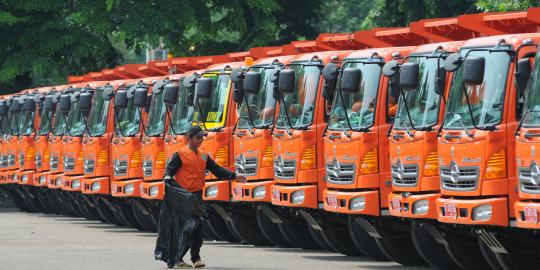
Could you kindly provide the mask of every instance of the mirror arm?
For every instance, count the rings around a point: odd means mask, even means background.
[[[473,112],[472,111],[472,107],[470,103],[470,102],[465,83],[463,83],[462,86],[462,88],[464,92],[468,109],[469,114],[471,118],[471,122],[473,125],[475,129],[482,130],[490,130],[487,128],[479,128],[476,124],[474,120]]]
[[[251,114],[251,110],[249,102],[246,94],[244,94],[243,101],[245,101],[247,107],[249,119],[252,127],[254,129],[256,128],[254,122],[253,123],[253,118]],[[252,129],[251,129],[249,131],[253,136],[254,132]]]
[[[387,132],[386,137],[389,138],[393,129],[395,121],[395,119],[398,117],[394,117],[392,120],[392,123],[391,121],[390,126]]]
[[[62,116],[65,122],[66,126],[67,127],[63,130],[67,131],[67,132],[70,137],[72,136],[70,132],[70,127],[68,123],[66,115],[62,113]],[[65,133],[62,133],[62,139],[64,134]]]
[[[116,107],[113,107],[114,119],[116,123],[117,127],[118,126],[120,133],[121,136],[124,136],[124,133],[120,124],[120,122],[118,116]],[[111,136],[111,142],[114,136],[114,132],[113,131],[113,136]]]
[[[281,101],[282,104],[284,109],[285,109],[285,113],[288,125],[290,125],[287,127],[286,125],[286,130],[289,135],[289,136],[293,133],[290,130],[291,127],[292,129],[292,123],[291,125],[289,114],[288,116],[288,111],[285,104],[284,98],[282,93],[280,93]]]
[[[351,131],[356,131],[356,130],[352,128],[346,109],[345,110],[345,117],[347,121],[348,126]],[[340,98],[343,108],[345,108],[345,105],[342,93],[342,89],[340,87],[339,92]],[[351,138],[351,135],[345,132],[343,132],[346,137]]]
[[[197,105],[198,109],[202,124],[203,124],[203,126],[206,131],[208,130],[206,126],[206,124],[203,118],[203,113],[202,109],[200,105],[199,99],[197,96],[196,101],[197,99]]]
[[[167,115],[169,122],[169,126],[171,129],[174,135],[177,135],[177,133],[174,128],[172,123],[172,119],[169,108],[167,105],[166,111],[167,109],[166,114]],[[163,137],[165,137],[166,132],[164,130],[164,134]]]
[[[410,115],[410,111],[407,104],[405,96],[402,89],[400,89],[400,95],[403,100],[403,102],[405,109],[407,113],[408,119],[411,126],[415,131],[421,131],[417,128],[416,128],[412,122],[412,117]]]
[[[141,121],[140,126],[141,124],[141,131],[143,132],[140,132],[139,137],[140,141],[142,139],[143,135],[146,136],[147,136],[146,129],[145,130],[145,125],[143,117],[142,109],[140,107],[136,109],[139,111],[139,116],[140,114]]]

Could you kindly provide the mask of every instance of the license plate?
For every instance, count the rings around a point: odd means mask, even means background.
[[[336,208],[338,207],[338,203],[337,196],[333,195],[328,195],[327,198],[327,203],[329,207]]]
[[[280,201],[281,194],[279,190],[273,190],[272,192],[272,196],[274,200],[279,201]]]
[[[401,211],[401,202],[399,198],[395,198],[391,200],[392,209],[397,211]]]
[[[238,197],[242,197],[243,193],[242,187],[236,187],[235,190],[235,196]]]
[[[456,219],[457,217],[457,206],[454,204],[445,204],[444,206],[445,208],[446,216],[452,218]]]
[[[525,217],[525,221],[531,223],[537,223],[538,221],[538,212],[536,208],[528,207],[527,206],[524,210]]]

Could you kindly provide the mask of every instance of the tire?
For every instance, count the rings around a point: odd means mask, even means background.
[[[133,215],[137,222],[143,227],[145,231],[156,232],[157,232],[158,226],[157,222],[154,220],[149,207],[145,207],[145,206],[142,201],[136,200],[132,200],[132,204],[131,204]]]
[[[123,225],[116,217],[113,212],[105,202],[104,202],[102,197],[96,197],[95,200],[95,204],[97,205],[97,209],[96,209],[101,217],[108,223],[113,224],[119,226],[123,226]]]
[[[40,213],[45,213],[46,211],[44,207],[43,207],[38,199],[37,192],[38,191],[33,188],[35,187],[24,187],[23,190],[25,192],[26,196],[34,208]]]
[[[339,251],[335,249],[335,247],[329,245],[325,239],[325,237],[323,234],[323,232],[316,229],[308,223],[306,222],[307,229],[311,236],[317,244],[319,246],[323,249],[333,252],[335,252],[339,253]]]
[[[448,253],[452,260],[463,269],[472,270],[484,270],[490,264],[484,259],[477,241],[473,239],[462,237],[456,234],[447,232],[446,239],[448,243],[446,247]]]
[[[55,214],[60,215],[62,214],[62,209],[60,205],[59,206],[59,202],[52,190],[46,190],[45,197],[49,205],[51,205],[52,208],[51,209]]]
[[[88,201],[84,198],[81,196],[85,196],[83,195],[80,196],[82,197],[77,198],[79,202],[79,205],[82,211],[86,212],[88,216],[92,218],[94,220],[104,222],[104,220],[99,214],[94,206],[90,205]]]
[[[323,227],[323,234],[327,245],[331,247],[335,251],[348,256],[362,256],[363,254],[355,245],[350,236],[348,229],[341,224],[334,224],[330,223],[332,226]]]
[[[413,220],[410,225],[411,229],[411,236],[413,243],[416,248],[418,252],[429,265],[438,269],[445,270],[452,270],[460,268],[450,257],[444,245],[439,244],[424,228],[424,226],[433,226],[430,224],[426,224],[426,222],[418,220]]]
[[[282,218],[283,223],[278,224],[279,229],[284,237],[294,246],[300,248],[308,250],[320,250],[324,248],[317,243],[310,233],[306,229],[306,224],[303,220],[301,221],[297,221],[292,218]]]
[[[383,238],[375,238],[377,244],[386,255],[392,260],[405,266],[423,266],[428,264],[417,251],[412,241],[410,231],[400,231],[390,227],[391,226],[382,226],[375,222],[371,222],[372,226],[376,228],[377,231]]]
[[[235,233],[241,237],[242,241],[257,246],[273,246],[272,242],[268,240],[259,228],[256,217],[252,216],[245,215],[241,213],[232,212],[228,214],[231,216],[231,225]],[[254,210],[248,209],[244,209],[244,211],[252,211]]]
[[[238,243],[242,240],[239,237],[232,233],[228,227],[231,227],[225,221],[212,206],[207,207],[208,212],[207,213],[208,217],[204,220],[203,226],[207,226],[208,230],[210,230],[220,238],[226,241],[233,243]]]
[[[56,196],[59,202],[61,208],[64,215],[75,217],[81,217],[80,213],[77,213],[76,209],[73,207],[72,202],[68,195],[61,191],[57,191],[59,192],[56,192]]]
[[[13,190],[9,193],[11,194],[10,196],[15,205],[20,211],[25,212],[30,212],[30,210],[27,206],[24,201],[16,191]]]
[[[46,214],[51,214],[55,213],[55,211],[52,206],[47,199],[46,191],[44,190],[39,190],[37,193],[37,198],[41,205],[43,206],[45,215]]]
[[[278,247],[287,248],[295,247],[288,241],[282,234],[277,225],[273,223],[271,219],[257,206],[256,213],[256,217],[258,226],[260,230],[269,241],[274,245]]]
[[[535,252],[526,253],[515,250],[509,250],[509,253],[505,254],[501,253],[494,253],[479,237],[478,242],[481,251],[484,258],[494,270],[517,269],[533,269],[537,268],[540,263],[538,256]]]
[[[373,260],[378,261],[387,261],[391,260],[388,257],[381,249],[374,238],[370,236],[360,224],[355,217],[349,215],[348,222],[348,227],[351,239],[356,246],[364,255]]]

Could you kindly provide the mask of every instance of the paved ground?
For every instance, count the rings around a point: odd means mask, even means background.
[[[0,269],[32,270],[95,269],[105,270],[110,269],[120,270],[125,269],[166,269],[166,264],[152,260],[156,234],[145,233],[134,230],[82,219],[50,215],[21,213],[11,209],[0,209]],[[208,266],[207,269],[292,269],[296,270],[307,269],[311,270],[318,269],[426,269],[428,268],[408,268],[389,262],[374,262],[362,257],[349,257],[327,252],[315,252],[296,249],[266,248],[207,241],[203,246],[202,255]]]

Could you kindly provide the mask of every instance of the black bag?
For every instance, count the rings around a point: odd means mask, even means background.
[[[192,233],[201,223],[204,211],[204,204],[201,197],[194,194],[182,188],[173,180],[165,180],[165,193],[161,207],[160,212],[158,232],[158,237],[154,253],[156,260],[161,260],[167,263],[169,268],[173,268],[180,259],[180,255],[184,253],[189,247],[190,238]]]

